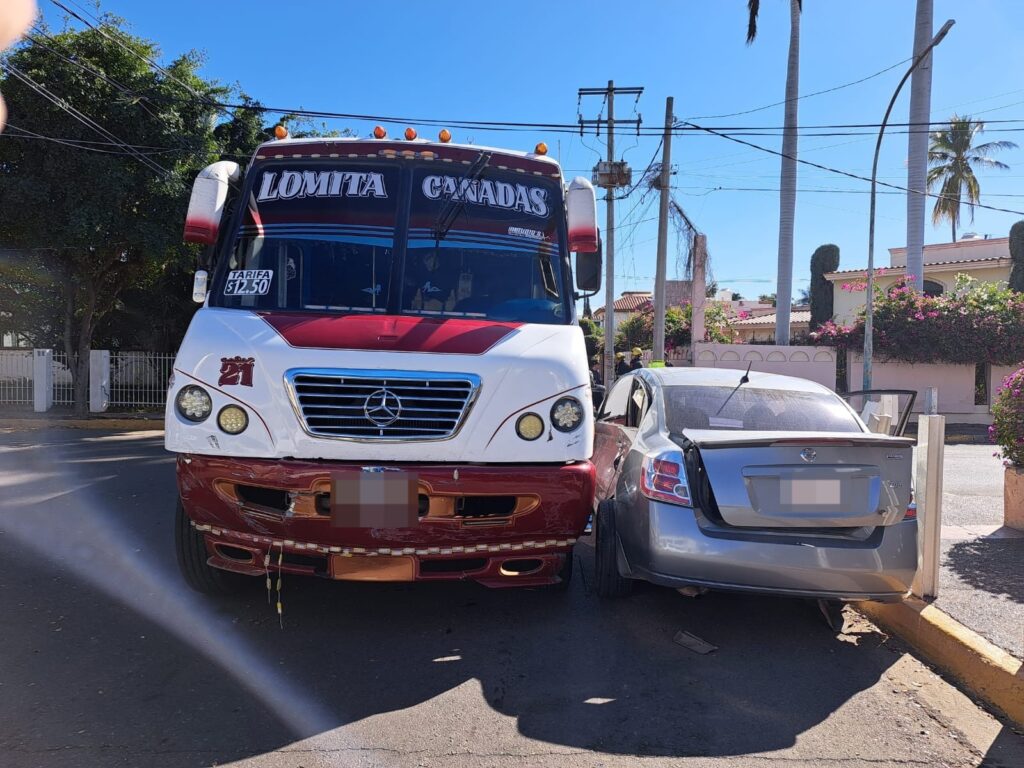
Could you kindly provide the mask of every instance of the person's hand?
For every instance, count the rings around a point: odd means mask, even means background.
[[[34,0],[4,0],[0,6],[0,51],[4,50],[19,39],[34,19],[36,14],[36,8]],[[6,123],[6,106],[0,96],[0,131]]]

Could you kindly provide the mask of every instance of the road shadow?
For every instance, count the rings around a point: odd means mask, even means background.
[[[1020,567],[1024,559],[1024,538],[994,538],[986,537],[958,541],[949,548],[944,564],[968,585],[995,595],[1002,595],[1020,603],[1024,603],[1024,570]]]
[[[22,472],[44,478],[7,485],[0,501],[0,597],[5,610],[4,651],[0,656],[0,750],[7,766],[96,765],[120,759],[149,766],[197,766],[223,763],[289,747],[302,739],[328,739],[337,755],[399,743],[442,753],[454,744],[488,742],[478,731],[501,723],[474,703],[482,699],[526,737],[562,747],[633,756],[732,756],[784,749],[877,682],[897,657],[874,632],[837,640],[805,602],[721,594],[686,600],[670,590],[643,587],[628,599],[605,603],[593,596],[592,549],[578,545],[578,574],[567,594],[541,590],[490,590],[471,583],[404,585],[339,583],[284,577],[282,629],[259,581],[237,598],[212,600],[187,591],[177,573],[173,552],[174,466],[157,439],[44,442],[41,449],[0,453],[0,480]],[[678,630],[689,631],[719,647],[712,655],[698,655],[672,642]],[[413,722],[409,733],[395,734],[396,722]],[[375,716],[394,713],[382,726]]]
[[[987,750],[979,768],[1020,768],[1023,750],[1022,745],[1023,739],[1008,726],[1004,725],[996,738]]]

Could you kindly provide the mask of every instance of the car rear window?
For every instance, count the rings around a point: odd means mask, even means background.
[[[668,430],[676,434],[686,429],[705,429],[773,431],[863,432],[862,426],[841,400],[834,394],[746,387],[680,386],[666,386],[664,392]]]

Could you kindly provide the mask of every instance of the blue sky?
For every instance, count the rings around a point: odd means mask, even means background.
[[[204,76],[239,86],[265,104],[358,113],[449,119],[568,123],[577,119],[577,88],[615,84],[646,88],[636,109],[650,128],[663,124],[665,96],[673,95],[677,118],[720,115],[755,108],[783,100],[789,19],[787,0],[762,0],[758,40],[745,46],[746,4],[743,0],[600,0],[392,2],[221,0],[104,0],[101,8],[126,18],[136,34],[159,41],[166,59],[192,48],[205,53]],[[772,191],[740,191],[734,188],[778,189],[779,158],[712,136],[684,135],[673,142],[675,197],[708,237],[712,271],[720,284],[750,297],[775,290],[778,194]],[[989,120],[1024,119],[1024,4],[1014,0],[935,0],[935,29],[950,17],[958,22],[935,54],[931,119],[945,119],[955,110]],[[914,0],[805,0],[802,24],[801,95],[857,80],[911,57]],[[806,287],[810,254],[822,242],[840,245],[842,269],[866,265],[868,184],[801,165],[798,188],[848,191],[799,193],[795,243],[795,288]],[[616,291],[651,288],[656,246],[657,195],[638,192],[618,204]],[[904,65],[866,82],[800,101],[800,124],[878,123]],[[455,139],[527,150],[545,139],[569,175],[586,174],[605,149],[603,138],[588,134],[501,133],[455,130]],[[801,137],[800,158],[869,176],[874,135]],[[1011,170],[981,172],[983,203],[1024,212],[1024,148],[1000,154]],[[905,196],[884,194],[879,197],[877,248],[879,263],[888,263],[885,249],[905,244]],[[879,179],[905,186],[906,134],[893,133],[884,140]],[[1020,215],[979,209],[971,225],[965,208],[961,229],[1003,237]],[[639,173],[648,164],[658,138],[619,136],[615,148]],[[781,126],[782,106],[735,117],[696,120],[706,126]],[[984,138],[1024,141],[1024,122],[990,126]],[[928,222],[925,242],[949,241],[949,224],[934,227]],[[38,0],[50,26],[60,27],[62,14],[46,0]],[[893,122],[907,121],[909,85],[894,110]],[[632,97],[616,101],[616,117],[635,117]],[[585,117],[597,117],[602,100],[587,97],[581,105]],[[367,134],[373,124],[342,121],[330,125]],[[781,137],[748,139],[779,150]],[[669,243],[669,275],[675,271],[676,242]]]

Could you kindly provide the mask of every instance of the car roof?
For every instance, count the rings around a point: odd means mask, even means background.
[[[746,369],[695,367],[683,367],[650,368],[639,369],[638,373],[659,386],[736,386]],[[789,391],[822,392],[834,393],[831,389],[811,380],[796,377],[750,370],[748,388],[769,389]]]

